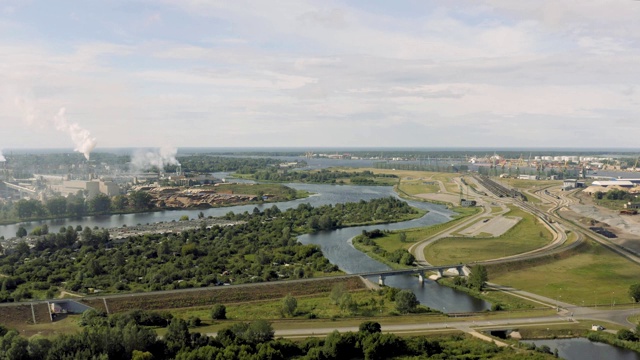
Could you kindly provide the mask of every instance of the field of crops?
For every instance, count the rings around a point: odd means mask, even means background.
[[[260,283],[253,286],[224,286],[173,293],[153,293],[133,294],[128,296],[106,297],[109,313],[123,312],[135,309],[153,310],[182,308],[262,300],[278,299],[290,294],[294,296],[309,295],[330,292],[334,285],[342,282],[347,290],[358,290],[366,288],[361,279],[356,277],[348,278],[330,278],[319,280],[300,282],[276,282]],[[80,299],[82,303],[100,310],[105,310],[103,298]]]

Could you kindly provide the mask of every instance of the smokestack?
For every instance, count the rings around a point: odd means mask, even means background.
[[[6,159],[3,155],[1,149],[0,152],[0,162],[5,162],[6,160]]]
[[[70,135],[75,147],[74,151],[77,151],[83,154],[88,161],[90,158],[90,154],[97,144],[96,139],[92,137],[89,131],[80,127],[78,123],[69,123],[65,116],[66,109],[62,107],[54,118],[54,122],[57,130],[64,132]]]

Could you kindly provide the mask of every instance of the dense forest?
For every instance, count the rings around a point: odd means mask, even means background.
[[[280,171],[275,168],[267,168],[269,169],[259,170],[252,173],[251,178],[261,181],[288,182],[318,183],[329,184],[336,184],[343,183],[342,179],[349,179],[349,184],[362,185],[374,185],[378,184],[385,185],[389,185],[397,182],[397,176],[392,174],[375,174],[367,170],[358,172],[336,171],[332,171],[325,169],[318,171]],[[376,181],[376,178],[384,178],[386,181],[380,183]]]
[[[341,333],[335,331],[322,338],[308,338],[299,342],[283,339],[275,339],[275,333],[271,324],[263,320],[234,323],[218,331],[216,337],[208,337],[189,328],[192,323],[177,318],[171,319],[165,335],[160,339],[148,325],[149,317],[126,314],[107,317],[90,310],[83,315],[81,323],[85,328],[77,334],[59,336],[52,339],[41,337],[24,338],[15,331],[0,326],[0,359],[22,360],[37,359],[53,360],[72,359],[157,359],[200,360],[217,359],[232,360],[325,359],[408,359],[413,358],[430,359],[554,359],[549,347],[534,349],[505,347],[460,335],[439,336],[435,338],[420,336],[403,337],[393,334],[382,333],[380,323],[368,321],[361,323],[358,331]]]
[[[275,206],[261,212],[256,207],[252,213],[227,214],[226,219],[243,221],[240,225],[205,227],[176,234],[135,236],[123,241],[111,241],[107,230],[62,228],[56,233],[43,234],[31,249],[25,242],[21,242],[13,249],[8,249],[0,257],[0,274],[5,275],[1,279],[0,302],[15,301],[37,297],[51,298],[61,288],[85,293],[95,288],[109,292],[146,291],[199,287],[229,283],[235,284],[283,279],[312,277],[319,273],[331,273],[339,269],[328,261],[317,246],[300,244],[296,239],[297,234],[341,227],[364,223],[391,222],[418,215],[418,211],[398,199],[390,197],[361,202],[313,207],[305,203],[283,212]]]

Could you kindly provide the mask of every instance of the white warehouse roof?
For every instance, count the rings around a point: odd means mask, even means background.
[[[620,186],[624,186],[633,187],[634,185],[631,181],[623,180],[617,180],[615,181],[595,181],[591,184],[597,186],[613,186],[615,185]]]

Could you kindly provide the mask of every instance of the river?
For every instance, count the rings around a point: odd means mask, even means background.
[[[246,211],[250,212],[256,207],[262,210],[275,205],[283,211],[307,202],[314,207],[329,204],[352,202],[390,196],[397,196],[392,187],[306,184],[287,184],[287,186],[312,193],[311,197],[286,202],[270,203],[198,210],[175,210],[121,215],[101,216],[93,216],[74,219],[64,219],[28,222],[19,224],[0,226],[0,235],[9,238],[14,236],[20,224],[30,231],[35,227],[46,223],[53,232],[63,226],[74,226],[108,228],[177,220],[184,215],[195,218],[201,210],[205,216],[221,216],[231,211],[238,213]],[[360,234],[362,230],[381,229],[397,230],[431,225],[448,221],[453,213],[444,206],[429,203],[409,201],[410,205],[429,211],[425,216],[409,221],[391,224],[348,228],[300,236],[299,240],[304,243],[313,243],[320,246],[325,256],[334,264],[347,273],[355,273],[388,269],[387,266],[372,259],[355,249],[349,241],[354,236]],[[416,277],[405,275],[387,277],[385,281],[389,286],[412,290],[422,304],[441,311],[452,312],[481,311],[490,308],[488,303],[428,280],[421,285]]]
[[[640,360],[640,354],[630,350],[620,348],[602,343],[592,342],[585,338],[575,338],[571,339],[535,340],[524,340],[521,342],[532,343],[539,347],[547,344],[552,351],[556,348],[560,357],[569,360],[598,360],[602,359],[631,360]]]

